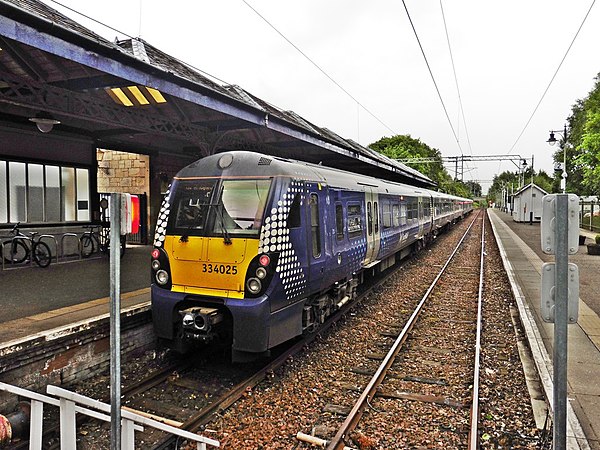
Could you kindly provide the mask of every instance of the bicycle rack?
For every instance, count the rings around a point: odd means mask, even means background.
[[[11,242],[17,240],[25,241],[29,243],[30,244],[24,243],[25,247],[29,249],[29,261],[24,263],[31,265],[29,266],[31,266],[33,262],[33,241],[30,237],[24,236],[13,236],[11,240]],[[14,262],[13,264],[12,260],[10,264],[14,266]]]
[[[65,255],[65,239],[68,238],[75,238],[77,245],[78,252],[76,253],[78,254],[80,260],[82,258],[81,253],[81,245],[78,234],[72,233],[64,233],[61,237],[61,259],[65,258],[65,256],[72,256],[76,254],[73,254]],[[57,253],[57,259],[58,257],[58,251]]]
[[[58,263],[58,245],[56,237],[54,235],[46,234],[42,234],[44,235],[40,235],[37,242],[41,242],[44,239],[51,240],[49,241],[54,243],[55,257],[56,263]],[[52,258],[50,254],[50,256],[50,261]]]

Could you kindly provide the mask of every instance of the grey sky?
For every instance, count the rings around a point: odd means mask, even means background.
[[[313,0],[296,1],[246,0],[345,89],[389,127],[383,126],[323,75],[240,0],[199,1],[153,0],[88,2],[61,0],[61,2],[132,36],[140,36],[153,45],[229,83],[236,84],[280,108],[291,109],[312,122],[366,145],[392,133],[408,134],[441,151],[443,156],[455,156],[461,153],[445,115],[401,1]],[[507,154],[519,136],[589,8],[592,0],[526,0],[514,1],[457,0],[443,3],[471,146],[467,141],[459,106],[439,0],[405,0],[465,155]],[[536,168],[552,173],[551,149],[546,142],[549,129],[562,129],[574,102],[588,94],[600,69],[598,46],[600,35],[600,11],[595,6],[535,117],[511,153],[530,159],[534,154]],[[511,162],[470,163],[464,179],[481,181],[485,191],[496,173],[517,169]],[[51,0],[43,1],[107,38],[114,39],[117,33],[65,10]]]

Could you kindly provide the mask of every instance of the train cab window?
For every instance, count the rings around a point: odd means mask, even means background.
[[[347,209],[347,221],[348,237],[352,239],[358,237],[362,235],[363,226],[362,221],[362,212],[360,204],[348,204]]]
[[[336,234],[337,240],[341,240],[344,239],[344,234],[343,211],[343,207],[340,203],[335,205],[336,219]]]
[[[197,234],[204,229],[208,215],[210,202],[216,182],[215,180],[203,180],[199,181],[181,181],[177,184],[175,194],[175,218],[173,226],[175,232],[191,234]]]
[[[310,207],[311,225],[312,247],[312,254],[314,258],[320,257],[321,253],[320,230],[320,224],[318,202],[318,194],[310,194]]]
[[[271,182],[271,180],[258,179],[256,180],[224,180],[223,182],[220,202],[216,207],[216,216],[214,220],[213,232],[217,234],[231,234],[258,235],[261,227],[266,203]]]
[[[291,204],[287,220],[287,227],[290,229],[295,228],[299,228],[301,225],[300,202],[300,195],[301,194],[297,193],[294,198]]]
[[[379,233],[379,219],[378,202],[374,202],[374,226],[375,234]]]

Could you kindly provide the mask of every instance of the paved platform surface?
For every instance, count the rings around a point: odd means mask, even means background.
[[[0,271],[0,347],[9,342],[109,313],[110,282],[109,277],[109,259],[105,255],[92,258],[57,264],[53,262],[48,268],[28,267],[23,266]],[[127,308],[150,301],[149,287],[150,283],[150,258],[151,246],[130,246],[121,260],[121,279],[122,307]]]
[[[580,246],[578,254],[571,256],[569,261],[578,264],[580,272],[580,306],[578,323],[568,326],[568,392],[570,403],[587,438],[587,444],[581,441],[581,448],[600,449],[600,317],[600,256],[588,256],[586,246]],[[514,277],[526,305],[539,331],[536,336],[540,346],[545,348],[550,359],[553,351],[553,324],[542,322],[540,312],[540,302],[541,267],[544,262],[554,261],[554,256],[542,254],[540,239],[540,224],[515,223],[510,215],[496,210],[489,210],[491,218],[503,247],[513,269]],[[588,235],[587,243],[592,243],[594,234],[582,230],[581,234]],[[548,367],[550,376],[553,370]]]

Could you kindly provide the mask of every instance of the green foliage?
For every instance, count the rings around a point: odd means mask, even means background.
[[[431,147],[417,139],[413,138],[409,135],[398,135],[390,137],[384,137],[377,141],[369,145],[370,148],[393,159],[426,158],[431,158],[435,161],[424,163],[411,163],[410,166],[428,177],[437,184],[440,190],[446,193],[464,197],[472,197],[472,191],[471,187],[462,182],[453,180],[444,167],[440,151]],[[479,185],[479,193],[482,189]]]
[[[567,145],[567,190],[582,195],[598,195],[600,191],[600,77],[596,77],[595,86],[585,99],[577,101],[572,108],[572,114],[569,118],[569,125]],[[558,150],[555,154],[555,161],[559,162],[563,160],[562,150]]]

